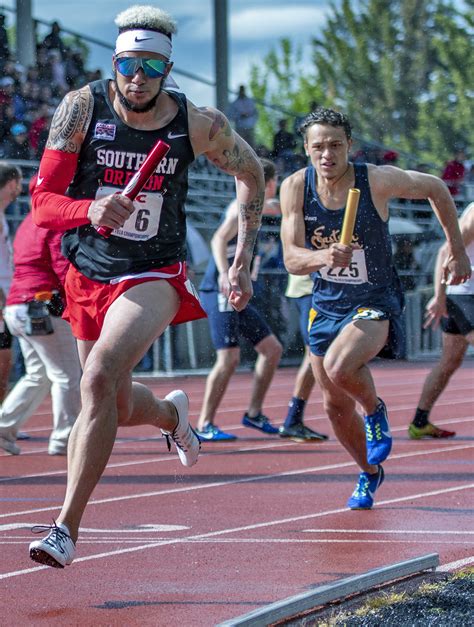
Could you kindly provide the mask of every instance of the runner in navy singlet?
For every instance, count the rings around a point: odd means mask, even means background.
[[[178,86],[170,78],[172,41],[177,25],[167,13],[151,6],[133,6],[118,15],[115,22],[119,30],[113,57],[114,79],[95,82],[66,95],[54,115],[33,198],[33,218],[39,226],[65,231],[62,249],[72,264],[66,278],[67,314],[77,341],[82,365],[82,409],[69,439],[67,488],[64,504],[46,539],[30,543],[30,558],[53,567],[63,567],[73,562],[80,521],[88,501],[107,464],[119,425],[153,425],[175,444],[182,464],[190,467],[197,462],[200,443],[188,420],[189,402],[183,390],[172,391],[161,401],[145,386],[132,381],[132,370],[167,326],[205,316],[194,289],[186,277],[186,224],[184,207],[187,191],[187,170],[192,161],[202,153],[219,168],[235,177],[239,207],[239,230],[234,262],[229,269],[228,298],[232,307],[242,311],[252,295],[250,264],[261,217],[264,192],[263,170],[253,150],[233,131],[223,113],[209,107],[196,107],[182,94],[169,90]],[[171,147],[134,202],[120,194],[159,138]],[[106,239],[95,228],[102,226],[113,230]]]
[[[252,345],[258,355],[255,367],[254,380],[248,410],[243,417],[242,422],[245,426],[257,429],[267,434],[277,434],[278,430],[261,411],[265,396],[280,360],[282,352],[282,346],[270,328],[261,312],[251,303],[242,311],[236,312],[229,303],[227,298],[228,288],[228,267],[233,263],[238,230],[238,203],[235,199],[229,205],[223,220],[213,237],[211,243],[213,255],[209,262],[200,286],[201,300],[208,316],[211,337],[216,353],[216,361],[206,380],[206,387],[197,427],[199,438],[209,441],[228,441],[237,439],[235,435],[221,430],[215,423],[215,415],[229,383],[240,361],[240,345],[244,338]],[[276,171],[273,162],[262,158],[265,182],[265,190],[264,211],[274,203],[277,183]],[[252,279],[257,280],[259,257],[255,256],[252,266]]]
[[[447,237],[449,253],[445,262],[453,284],[460,284],[469,278],[471,270],[458,226],[456,208],[444,183],[437,177],[413,171],[404,171],[393,166],[355,165],[347,160],[352,141],[350,121],[343,113],[319,107],[305,119],[301,127],[306,152],[311,164],[290,176],[282,183],[280,194],[282,213],[282,238],[286,268],[293,274],[313,274],[314,282],[312,306],[310,313],[310,345],[313,370],[323,392],[325,409],[338,439],[361,468],[358,484],[347,505],[352,509],[370,509],[373,504],[375,490],[381,485],[384,475],[381,463],[390,453],[392,442],[385,405],[378,396],[367,363],[382,351],[397,356],[402,350],[400,316],[403,309],[403,295],[392,261],[388,225],[388,201],[393,198],[429,199]],[[346,246],[338,242],[349,188],[360,188],[360,203],[351,244]],[[364,421],[356,410],[357,402],[364,412]]]

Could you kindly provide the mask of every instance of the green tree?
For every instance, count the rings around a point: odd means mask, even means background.
[[[312,66],[310,72],[305,71],[295,54],[296,50],[290,40],[281,41],[281,53],[272,52],[265,58],[262,69],[254,68],[252,86],[266,100],[302,114],[311,101],[341,109],[347,112],[359,137],[414,155],[416,159],[434,162],[439,165],[450,156],[454,143],[473,144],[472,106],[474,95],[473,71],[474,63],[472,42],[474,6],[473,0],[466,0],[461,14],[450,0],[344,0],[339,5],[332,5],[326,24],[318,37],[312,40]],[[289,66],[296,78],[290,83],[286,71]],[[262,124],[268,124],[269,114],[267,119],[263,116]]]

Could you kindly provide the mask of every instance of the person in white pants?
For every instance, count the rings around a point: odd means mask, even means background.
[[[69,323],[59,317],[50,316],[53,333],[46,335],[30,336],[26,334],[27,304],[16,304],[5,307],[5,320],[12,334],[17,336],[24,359],[26,373],[19,380],[7,396],[0,411],[0,446],[13,455],[20,453],[20,449],[15,442],[20,428],[35,411],[51,390],[52,399],[53,429],[49,438],[48,454],[53,455],[66,455],[69,433],[80,410],[80,380],[81,372],[75,340],[72,335]]]
[[[13,455],[20,454],[20,449],[16,442],[19,429],[35,411],[50,391],[52,398],[53,428],[49,438],[48,454],[53,455],[66,455],[69,433],[81,409],[80,388],[81,370],[76,342],[69,324],[60,317],[64,302],[63,284],[69,263],[61,254],[61,233],[36,226],[29,213],[18,228],[13,245],[14,272],[4,312],[5,321],[11,333],[18,337],[25,364],[26,374],[21,377],[5,399],[0,410],[0,448]],[[43,306],[44,317],[34,318],[35,297],[40,292],[52,296],[51,307]],[[35,182],[34,178],[30,184],[30,192]]]

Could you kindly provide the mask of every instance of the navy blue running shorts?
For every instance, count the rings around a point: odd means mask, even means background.
[[[389,337],[386,345],[382,350],[379,356],[390,359],[399,359],[404,357],[406,352],[405,331],[401,315],[395,316],[381,309],[373,307],[359,307],[349,311],[346,315],[339,318],[330,318],[312,308],[310,308],[309,319],[310,328],[309,333],[309,342],[311,353],[318,356],[324,356],[332,343],[344,327],[356,320],[375,320],[379,321],[390,320]]]
[[[245,338],[254,347],[265,338],[273,333],[259,312],[250,303],[243,311],[237,312],[230,306],[223,295],[217,292],[208,292],[200,291],[201,304],[208,317],[212,342],[216,350],[240,346],[240,338]]]
[[[467,336],[474,328],[474,295],[466,294],[467,295],[457,294],[448,294],[446,303],[448,315],[448,318],[441,318],[441,327],[443,331],[448,334]]]

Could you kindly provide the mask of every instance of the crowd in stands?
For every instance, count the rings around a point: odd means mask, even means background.
[[[58,23],[54,22],[50,31],[37,45],[35,66],[25,67],[16,60],[10,51],[5,24],[5,15],[0,15],[0,158],[25,160],[40,159],[45,145],[52,116],[58,104],[67,92],[93,80],[101,78],[100,69],[92,72],[86,70],[82,51],[78,42],[66,43]]]

